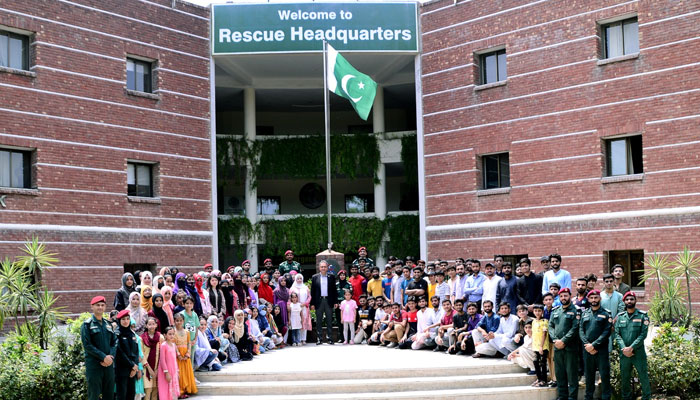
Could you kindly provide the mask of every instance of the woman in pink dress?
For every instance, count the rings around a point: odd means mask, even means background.
[[[173,327],[166,327],[165,334],[166,341],[161,344],[160,353],[160,360],[158,368],[158,388],[159,400],[174,400],[178,399],[180,395],[179,378],[179,371],[177,361],[177,351],[175,343],[175,331]]]

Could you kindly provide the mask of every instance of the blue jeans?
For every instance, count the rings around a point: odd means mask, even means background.
[[[292,329],[291,331],[292,339],[292,343],[299,344],[300,342],[300,329]]]

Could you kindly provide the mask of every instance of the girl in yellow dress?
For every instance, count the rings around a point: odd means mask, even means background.
[[[176,329],[175,332],[176,336],[175,341],[178,353],[177,356],[179,371],[180,399],[189,398],[188,394],[196,394],[197,390],[191,358],[192,354],[190,352],[191,346],[190,333],[184,329],[184,316],[179,313],[174,316],[174,320]]]

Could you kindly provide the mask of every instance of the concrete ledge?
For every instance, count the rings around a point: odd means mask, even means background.
[[[478,197],[495,195],[508,194],[510,193],[511,187],[507,187],[503,188],[489,189],[481,190],[477,190],[476,193]]]
[[[629,60],[636,59],[638,58],[640,53],[639,52],[617,57],[610,58],[599,60],[597,61],[597,65],[600,66],[624,61]]]
[[[36,72],[25,70],[12,68],[4,67],[0,66],[0,73],[6,73],[24,76],[32,78],[36,78],[37,75]]]
[[[18,195],[37,196],[41,195],[39,189],[33,188],[22,188],[4,187],[0,187],[0,194],[14,194]]]
[[[501,86],[505,86],[507,84],[507,80],[504,80],[495,82],[487,84],[479,85],[478,85],[474,87],[474,91],[479,91],[488,89]]]
[[[160,100],[160,95],[157,94],[144,92],[128,89],[125,88],[125,92],[129,95],[131,96],[147,98],[153,100]]]
[[[604,184],[623,182],[638,181],[642,181],[644,177],[644,173],[640,174],[623,175],[604,177],[601,179],[601,183]]]
[[[158,197],[149,197],[131,196],[127,196],[128,201],[131,202],[135,203],[154,204],[158,204],[158,205],[162,203],[161,199]]]

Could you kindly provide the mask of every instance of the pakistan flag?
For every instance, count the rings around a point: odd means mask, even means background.
[[[358,71],[341,55],[333,48],[327,44],[327,84],[330,91],[349,100],[356,111],[361,118],[366,121],[373,104],[376,93],[377,84],[368,76]]]

